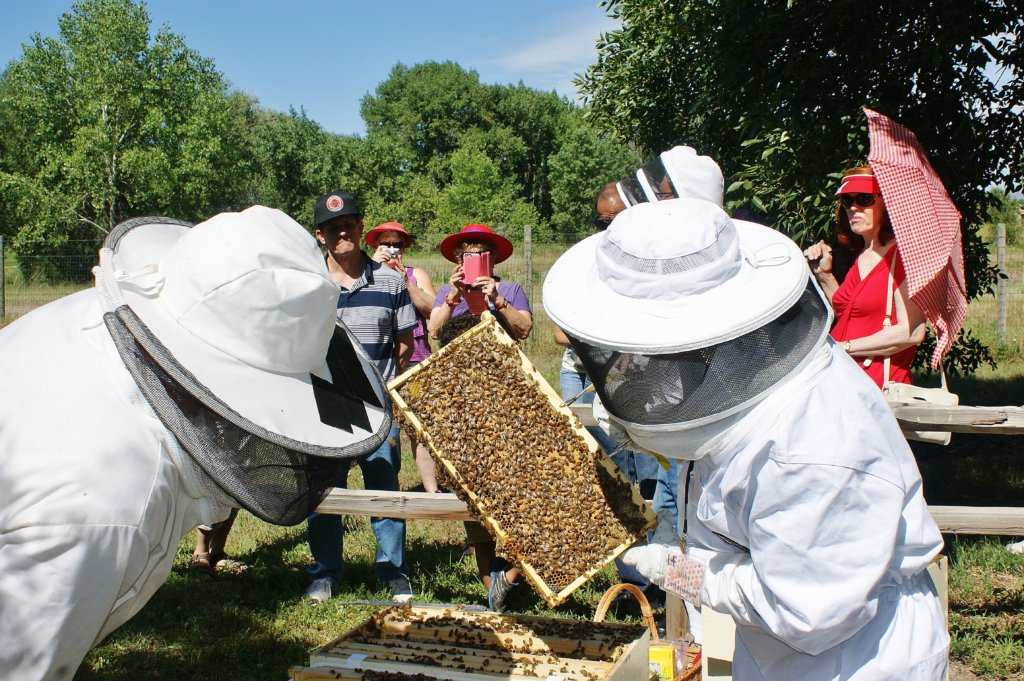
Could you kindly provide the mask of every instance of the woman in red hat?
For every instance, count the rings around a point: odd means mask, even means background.
[[[514,247],[508,239],[482,224],[469,224],[458,232],[448,236],[441,242],[439,249],[443,256],[456,264],[448,283],[441,286],[434,301],[428,324],[431,336],[436,338],[439,330],[449,319],[468,313],[479,314],[487,308],[514,338],[525,341],[533,326],[531,306],[521,285],[496,277],[488,265],[501,263],[510,257]],[[466,272],[474,268],[479,274],[471,281],[467,281]]]
[[[836,319],[831,335],[864,369],[880,388],[886,382],[911,383],[911,367],[917,347],[925,337],[925,317],[918,305],[910,300],[905,281],[906,277],[879,185],[870,166],[864,164],[846,173],[838,191],[838,243],[857,257],[841,285],[833,276],[832,249],[822,241],[803,252],[811,264],[812,272],[835,310]]]
[[[439,250],[445,258],[456,263],[449,281],[440,287],[428,322],[431,336],[440,340],[442,346],[467,327],[462,324],[464,315],[478,315],[488,309],[513,339],[526,340],[532,327],[532,312],[527,296],[519,284],[502,279],[494,275],[490,265],[506,261],[513,253],[513,245],[508,239],[482,224],[471,224],[440,242]],[[467,545],[473,549],[481,581],[487,590],[489,608],[504,613],[509,595],[518,583],[519,569],[505,558],[497,556],[495,541],[479,522],[466,522]]]
[[[427,320],[430,316],[436,294],[429,275],[425,269],[405,265],[403,261],[404,250],[411,244],[411,236],[400,222],[385,222],[366,232],[364,238],[367,245],[375,250],[371,259],[393,268],[404,276],[411,299],[416,310],[417,325],[413,332],[413,350],[407,367],[410,368],[430,355],[431,350],[427,337]],[[436,465],[426,446],[416,440],[410,431],[410,438],[416,464],[425,492],[442,492],[437,482]]]

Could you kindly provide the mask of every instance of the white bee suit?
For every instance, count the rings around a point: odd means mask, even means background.
[[[925,569],[942,548],[942,539],[922,496],[921,478],[911,452],[879,390],[845,353],[831,346],[832,360],[800,389],[761,404],[746,417],[722,448],[695,462],[686,501],[688,554],[708,564],[700,594],[702,605],[733,616],[737,629],[733,674],[737,681],[819,679],[869,680],[942,679],[946,670],[949,640],[939,599]],[[686,485],[684,465],[679,486]]]
[[[72,679],[87,650],[139,611],[167,577],[180,539],[198,524],[225,518],[229,508],[212,500],[177,443],[152,410],[121,361],[104,324],[96,290],[88,290],[51,303],[0,331],[0,425],[0,485],[4,498],[0,511],[0,642],[0,679]]]

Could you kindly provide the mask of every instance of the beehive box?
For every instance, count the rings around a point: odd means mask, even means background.
[[[370,681],[417,679],[483,680],[487,679],[606,680],[634,681],[648,678],[649,629],[635,625],[598,623],[531,616],[507,616],[428,606],[401,606],[385,609],[360,625],[311,653],[309,666],[289,669],[292,681],[319,681],[329,679],[359,679]]]
[[[388,385],[395,404],[455,483],[455,490],[499,544],[499,550],[518,567],[550,608],[557,605],[654,526],[655,518],[639,495],[523,353],[488,312],[481,323]]]

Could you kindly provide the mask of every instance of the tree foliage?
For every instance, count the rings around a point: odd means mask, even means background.
[[[127,0],[82,0],[60,19],[59,38],[32,37],[21,59],[12,62],[0,82],[0,100],[4,113],[1,210],[6,224],[18,227],[13,243],[20,253],[42,254],[74,241],[89,253],[111,228],[126,217],[143,213],[170,214],[192,220],[236,203],[236,188],[246,175],[246,116],[250,101],[241,97],[224,97],[225,83],[210,61],[188,48],[180,37],[163,28],[151,39],[149,32],[150,19],[144,8]]]
[[[414,66],[396,65],[387,79],[363,99],[361,111],[367,126],[366,147],[382,157],[373,165],[384,173],[367,177],[371,208],[367,212],[375,217],[406,215],[422,232],[422,244],[434,244],[445,234],[470,222],[484,222],[513,238],[521,235],[524,222],[532,224],[534,238],[575,238],[587,232],[595,194],[602,183],[625,175],[635,169],[636,154],[583,120],[577,107],[556,94],[518,86],[480,84],[477,74],[451,62],[425,62]]]
[[[548,167],[551,178],[552,230],[559,240],[571,242],[592,233],[595,199],[598,192],[606,183],[633,176],[641,161],[639,154],[612,136],[602,133],[584,120],[581,112],[577,110],[567,117],[558,150],[549,157]]]
[[[605,0],[604,7],[622,26],[599,39],[597,60],[577,82],[589,105],[588,118],[604,129],[617,131],[650,154],[678,144],[688,144],[716,158],[726,175],[730,208],[746,207],[805,243],[832,236],[835,174],[866,159],[867,138],[861,107],[870,106],[915,131],[963,217],[965,264],[970,298],[990,292],[995,275],[976,229],[985,205],[984,188],[994,183],[1019,190],[1024,152],[1024,122],[1019,114],[1024,97],[1024,24],[1018,3],[1002,0],[967,0],[947,3],[919,0],[865,6],[852,0],[818,3],[793,0]]]
[[[476,73],[452,62],[398,65],[361,104],[367,135],[333,135],[299,109],[285,113],[261,108],[252,96],[231,90],[212,62],[193,50],[166,26],[151,32],[149,15],[140,0],[79,0],[60,20],[56,37],[31,36],[21,55],[0,74],[0,228],[27,274],[56,279],[68,276],[67,262],[80,263],[76,275],[86,277],[100,242],[113,226],[130,216],[162,214],[198,222],[215,213],[258,203],[282,209],[308,227],[317,196],[332,189],[347,189],[357,197],[368,223],[400,219],[428,246],[469,222],[482,222],[515,239],[529,223],[537,240],[551,239],[553,222],[561,239],[588,233],[594,194],[603,182],[631,172],[637,160],[632,151],[582,118],[579,107],[553,92],[540,92],[524,86],[483,84]]]
[[[973,218],[982,188],[1009,180],[1018,189],[1024,144],[1019,106],[1024,99],[1024,23],[1017,4],[1002,0],[968,0],[952,3],[912,0],[865,8],[852,0],[822,3],[787,0],[724,0],[709,3],[692,0],[606,0],[608,13],[622,21],[622,28],[601,37],[597,62],[577,81],[590,104],[590,118],[653,153],[685,141],[716,157],[727,175],[758,159],[739,145],[772,130],[785,130],[797,143],[801,164],[792,172],[807,173],[820,168],[822,177],[858,157],[848,135],[852,123],[858,126],[864,104],[895,118],[917,133],[960,209]]]

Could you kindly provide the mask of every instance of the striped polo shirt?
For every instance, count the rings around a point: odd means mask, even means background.
[[[338,303],[338,317],[359,341],[371,360],[375,362],[385,381],[391,380],[396,374],[395,336],[414,329],[416,325],[415,308],[412,303],[404,280],[396,270],[368,259],[363,273],[349,289],[342,287]]]

